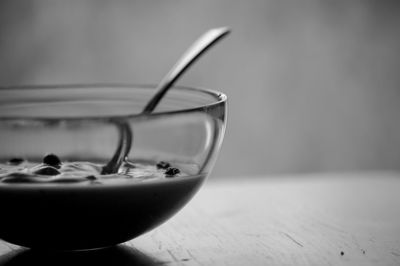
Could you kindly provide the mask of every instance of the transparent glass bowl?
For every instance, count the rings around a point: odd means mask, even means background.
[[[144,115],[139,114],[155,91],[152,86],[132,85],[68,85],[58,86],[14,87],[0,89],[0,163],[5,164],[10,158],[21,157],[34,162],[40,162],[45,154],[54,153],[64,161],[93,161],[106,165],[113,156],[119,143],[120,134],[117,121],[124,121],[133,133],[130,151],[127,158],[129,162],[146,162],[154,164],[160,161],[166,161],[182,170],[186,176],[141,182],[129,182],[95,185],[62,183],[52,184],[12,184],[0,183],[1,218],[0,223],[0,238],[11,243],[32,248],[64,250],[80,250],[107,247],[130,240],[156,227],[172,216],[191,199],[213,167],[223,140],[226,117],[226,95],[216,91],[183,87],[173,87],[152,114]]]

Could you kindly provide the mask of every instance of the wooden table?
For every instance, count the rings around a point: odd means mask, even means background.
[[[25,265],[193,265],[400,265],[400,174],[387,172],[369,172],[363,173],[321,174],[286,177],[245,177],[233,179],[209,180],[195,197],[183,210],[162,226],[140,237],[125,244],[108,250],[86,253],[56,254],[39,254],[0,241],[0,266]]]

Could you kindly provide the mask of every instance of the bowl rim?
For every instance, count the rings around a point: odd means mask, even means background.
[[[210,95],[216,100],[209,103],[195,107],[179,109],[179,110],[158,111],[155,109],[152,113],[146,114],[141,113],[118,115],[111,115],[107,117],[119,118],[121,117],[128,118],[126,117],[152,116],[156,116],[170,114],[178,114],[191,112],[204,111],[205,108],[211,108],[226,103],[228,98],[226,94],[221,91],[197,86],[175,85],[170,90],[181,90]],[[56,89],[71,89],[75,90],[84,89],[103,89],[113,87],[124,89],[135,88],[152,89],[156,89],[156,85],[152,84],[128,83],[73,83],[67,84],[48,84],[20,85],[0,86],[0,91],[13,90],[30,90],[41,89],[45,90]],[[57,118],[31,117],[19,117],[26,119],[34,119],[36,118],[53,120],[63,118],[61,117]]]

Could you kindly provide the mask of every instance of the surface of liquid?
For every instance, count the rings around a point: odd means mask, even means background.
[[[0,184],[23,183],[73,183],[96,184],[106,184],[117,183],[126,181],[135,182],[151,181],[169,178],[179,178],[187,175],[177,168],[173,167],[167,162],[151,163],[150,162],[132,163],[125,162],[119,169],[117,173],[113,174],[102,174],[103,165],[90,162],[64,162],[56,167],[36,162],[22,161],[18,163],[0,163]]]

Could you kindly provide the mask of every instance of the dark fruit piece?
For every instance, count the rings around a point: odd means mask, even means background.
[[[97,176],[96,178],[94,175],[90,175],[86,177],[86,179],[91,181],[96,180],[97,180]]]
[[[61,173],[55,168],[50,166],[46,166],[44,167],[39,169],[34,172],[34,174],[43,175],[57,175]]]
[[[24,159],[22,158],[13,158],[9,160],[8,163],[8,164],[13,165],[18,165],[22,163],[23,161],[24,163]]]
[[[156,167],[159,169],[166,169],[170,167],[170,164],[169,163],[164,161],[160,161],[160,162],[156,164]]]
[[[52,154],[47,154],[43,159],[43,163],[54,167],[56,168],[60,168],[61,162],[60,160],[56,155]]]
[[[180,171],[178,168],[169,167],[171,168],[168,168],[165,172],[166,177],[173,177],[181,172]]]

